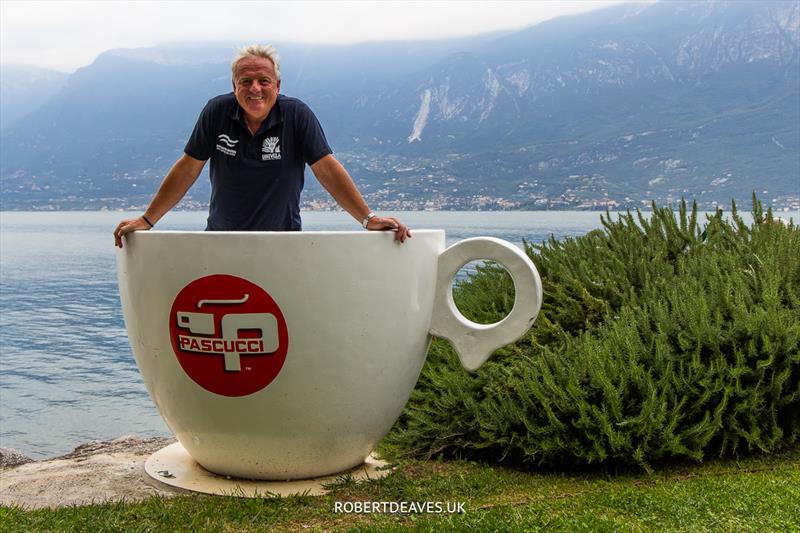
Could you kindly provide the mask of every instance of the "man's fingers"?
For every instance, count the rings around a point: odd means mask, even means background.
[[[148,230],[151,228],[143,222],[140,222],[139,219],[127,219],[129,220],[124,220],[119,223],[114,232],[115,242],[115,246],[122,248],[123,244],[123,236],[133,231],[142,230]]]
[[[121,231],[122,226],[123,228],[124,222],[124,221],[118,224],[113,233],[115,241],[115,246],[121,248],[122,248]]]
[[[117,227],[114,233],[115,241],[115,246],[122,248],[123,246],[122,238],[126,233],[131,231],[127,229],[128,225],[128,221],[122,221]]]
[[[396,241],[403,242],[409,237],[410,237],[410,233],[409,228],[395,219],[393,219],[397,225],[395,229],[396,233],[395,238]]]
[[[404,242],[407,238],[411,237],[411,231],[407,226],[395,218],[391,217],[375,217],[369,221],[368,229],[372,230],[385,231],[390,230],[395,232],[395,241]]]

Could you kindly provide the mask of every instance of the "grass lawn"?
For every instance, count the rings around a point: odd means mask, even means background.
[[[372,531],[410,530],[427,531],[518,531],[557,530],[580,531],[800,531],[800,446],[769,456],[755,456],[733,460],[710,460],[700,465],[672,465],[659,467],[653,473],[596,471],[572,472],[528,472],[467,461],[411,461],[399,463],[395,472],[383,479],[359,483],[342,478],[327,496],[253,499],[192,495],[168,499],[155,497],[140,503],[118,503],[51,510],[24,511],[18,508],[0,507],[0,531],[218,531],[223,532],[345,530]],[[463,503],[464,513],[336,512],[337,506],[350,511],[356,502],[393,502],[394,507],[425,501],[434,511],[438,501],[444,511]]]

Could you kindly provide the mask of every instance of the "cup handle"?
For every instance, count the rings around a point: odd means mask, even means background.
[[[438,272],[433,314],[429,333],[449,340],[455,349],[465,369],[473,373],[499,348],[517,340],[527,332],[537,317],[542,303],[542,284],[537,270],[530,258],[517,247],[503,240],[489,237],[477,237],[463,240],[447,248],[438,258]],[[468,262],[483,259],[492,260],[502,265],[510,273],[515,289],[515,298],[512,310],[502,321],[485,326],[469,320],[456,308],[451,289],[455,274]]]

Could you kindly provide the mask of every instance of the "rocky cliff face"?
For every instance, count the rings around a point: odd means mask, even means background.
[[[569,21],[560,20],[538,26],[496,41],[492,48],[455,55],[430,68],[427,76],[398,94],[399,104],[389,116],[410,118],[407,142],[422,142],[425,136],[460,135],[464,128],[511,126],[528,121],[552,108],[552,104],[612,99],[622,113],[629,111],[630,96],[636,98],[649,91],[652,96],[677,91],[718,89],[723,95],[730,93],[729,76],[752,69],[752,74],[783,78],[797,68],[800,43],[800,4],[793,2],[764,2],[758,3],[732,2],[666,2],[644,6],[625,6],[614,9],[595,25],[578,32],[558,32],[560,26],[569,27]],[[543,39],[541,34],[553,34],[551,39]]]

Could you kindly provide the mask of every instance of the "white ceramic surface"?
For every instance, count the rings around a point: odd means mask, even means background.
[[[188,453],[205,469],[219,474],[252,479],[304,479],[337,473],[361,464],[398,418],[419,376],[432,334],[450,339],[468,370],[476,370],[494,350],[523,336],[538,315],[542,296],[540,278],[529,258],[516,247],[499,239],[481,238],[462,240],[446,250],[443,230],[418,230],[401,246],[387,232],[140,232],[129,234],[117,257],[120,293],[129,339],[146,386],[163,418]],[[459,268],[473,259],[493,259],[504,265],[515,282],[516,300],[511,314],[496,325],[479,325],[466,320],[453,305],[451,282]]]

